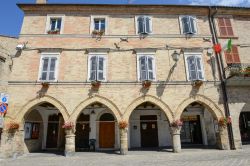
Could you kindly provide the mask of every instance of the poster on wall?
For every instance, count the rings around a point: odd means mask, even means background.
[[[32,129],[31,131],[32,127],[32,124],[30,123],[25,123],[24,127],[25,133],[25,139],[30,139],[31,137],[31,133]]]
[[[39,123],[33,123],[32,130],[31,138],[34,139],[38,139],[39,137]]]

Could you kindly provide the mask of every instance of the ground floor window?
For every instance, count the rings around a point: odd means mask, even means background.
[[[38,123],[26,122],[24,126],[25,132],[25,139],[38,139],[39,137],[39,132],[40,124]]]

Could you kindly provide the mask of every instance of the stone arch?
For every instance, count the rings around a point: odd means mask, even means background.
[[[133,112],[136,107],[145,102],[150,102],[156,105],[164,112],[166,116],[170,123],[171,122],[173,121],[173,113],[169,107],[169,106],[159,99],[153,96],[147,95],[146,96],[142,96],[134,100],[127,108],[123,116],[123,119],[127,121],[129,121],[130,116],[132,112]]]
[[[47,102],[54,105],[59,111],[62,115],[65,121],[69,118],[69,113],[68,113],[66,108],[61,102],[54,98],[50,96],[45,96],[41,98],[36,98],[31,100],[24,105],[19,112],[15,115],[15,119],[19,122],[23,122],[22,121],[27,112],[28,113],[31,109],[40,104]]]
[[[175,117],[176,119],[180,119],[181,117],[181,115],[186,107],[190,104],[194,102],[197,102],[201,104],[207,108],[208,108],[208,110],[217,121],[220,117],[224,117],[224,114],[216,104],[210,99],[202,95],[196,95],[196,96],[185,99],[177,108],[176,112],[175,113]]]
[[[117,106],[114,103],[108,99],[100,96],[95,96],[93,97],[87,98],[87,99],[83,101],[79,104],[77,106],[74,110],[70,117],[70,119],[74,122],[76,122],[77,119],[80,114],[84,108],[88,107],[87,106],[92,104],[93,103],[98,102],[105,105],[107,107],[112,111],[115,117],[115,120],[116,118],[118,122],[119,121],[121,120],[121,113]]]

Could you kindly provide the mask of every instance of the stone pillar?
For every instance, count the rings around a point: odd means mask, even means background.
[[[65,134],[66,132],[65,139],[66,137],[65,142],[65,156],[72,156],[75,152],[75,135],[73,131],[73,129],[65,129]]]
[[[230,147],[228,134],[227,127],[225,126],[219,126],[219,133],[218,133],[219,135],[217,137],[217,141],[219,149],[224,150],[230,150]]]
[[[173,152],[176,153],[180,153],[181,151],[181,146],[180,133],[181,127],[171,127],[172,140],[173,144]]]
[[[128,132],[127,134],[128,130],[126,129],[120,129],[120,154],[122,155],[126,155],[128,152]]]
[[[24,145],[23,134],[22,132],[24,131],[12,130],[12,131],[4,129],[2,133],[1,142],[0,154],[0,158],[15,158],[19,155],[23,154],[24,150]]]

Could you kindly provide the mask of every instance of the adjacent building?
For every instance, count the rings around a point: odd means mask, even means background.
[[[146,5],[106,5],[76,4],[18,4],[25,14],[21,31],[18,42],[24,46],[19,49],[19,55],[12,59],[14,63],[8,84],[8,92],[11,97],[9,101],[9,109],[5,119],[6,126],[2,135],[1,153],[5,156],[9,156],[43,150],[63,150],[67,156],[74,152],[94,148],[100,150],[120,149],[124,155],[128,149],[139,148],[173,148],[173,152],[180,152],[182,147],[192,145],[209,146],[214,148],[229,149],[233,142],[236,148],[241,148],[238,116],[245,105],[249,104],[248,97],[244,98],[237,93],[239,88],[247,97],[249,88],[245,87],[232,87],[228,84],[229,79],[224,81],[220,62],[213,51],[213,46],[217,43],[214,36],[211,15],[213,13],[215,29],[220,30],[226,23],[226,32],[231,33],[228,29],[228,20],[232,22],[234,35],[237,31],[239,35],[219,36],[223,42],[233,36],[233,44],[247,44],[247,36],[243,32],[242,25],[248,26],[249,9],[225,7],[217,9],[204,6]],[[234,133],[234,140],[229,140],[231,134],[227,128],[229,115],[224,112],[227,99],[223,96],[227,92],[232,119],[232,124]],[[247,48],[242,49],[241,60],[247,63]],[[11,130],[8,124],[19,125],[18,130]],[[231,87],[226,91],[223,90],[221,82]],[[233,105],[233,99],[242,100]],[[124,129],[122,123],[129,126]],[[226,56],[235,53],[227,52]],[[237,45],[238,51],[242,48]],[[224,67],[227,61],[223,60]]]

